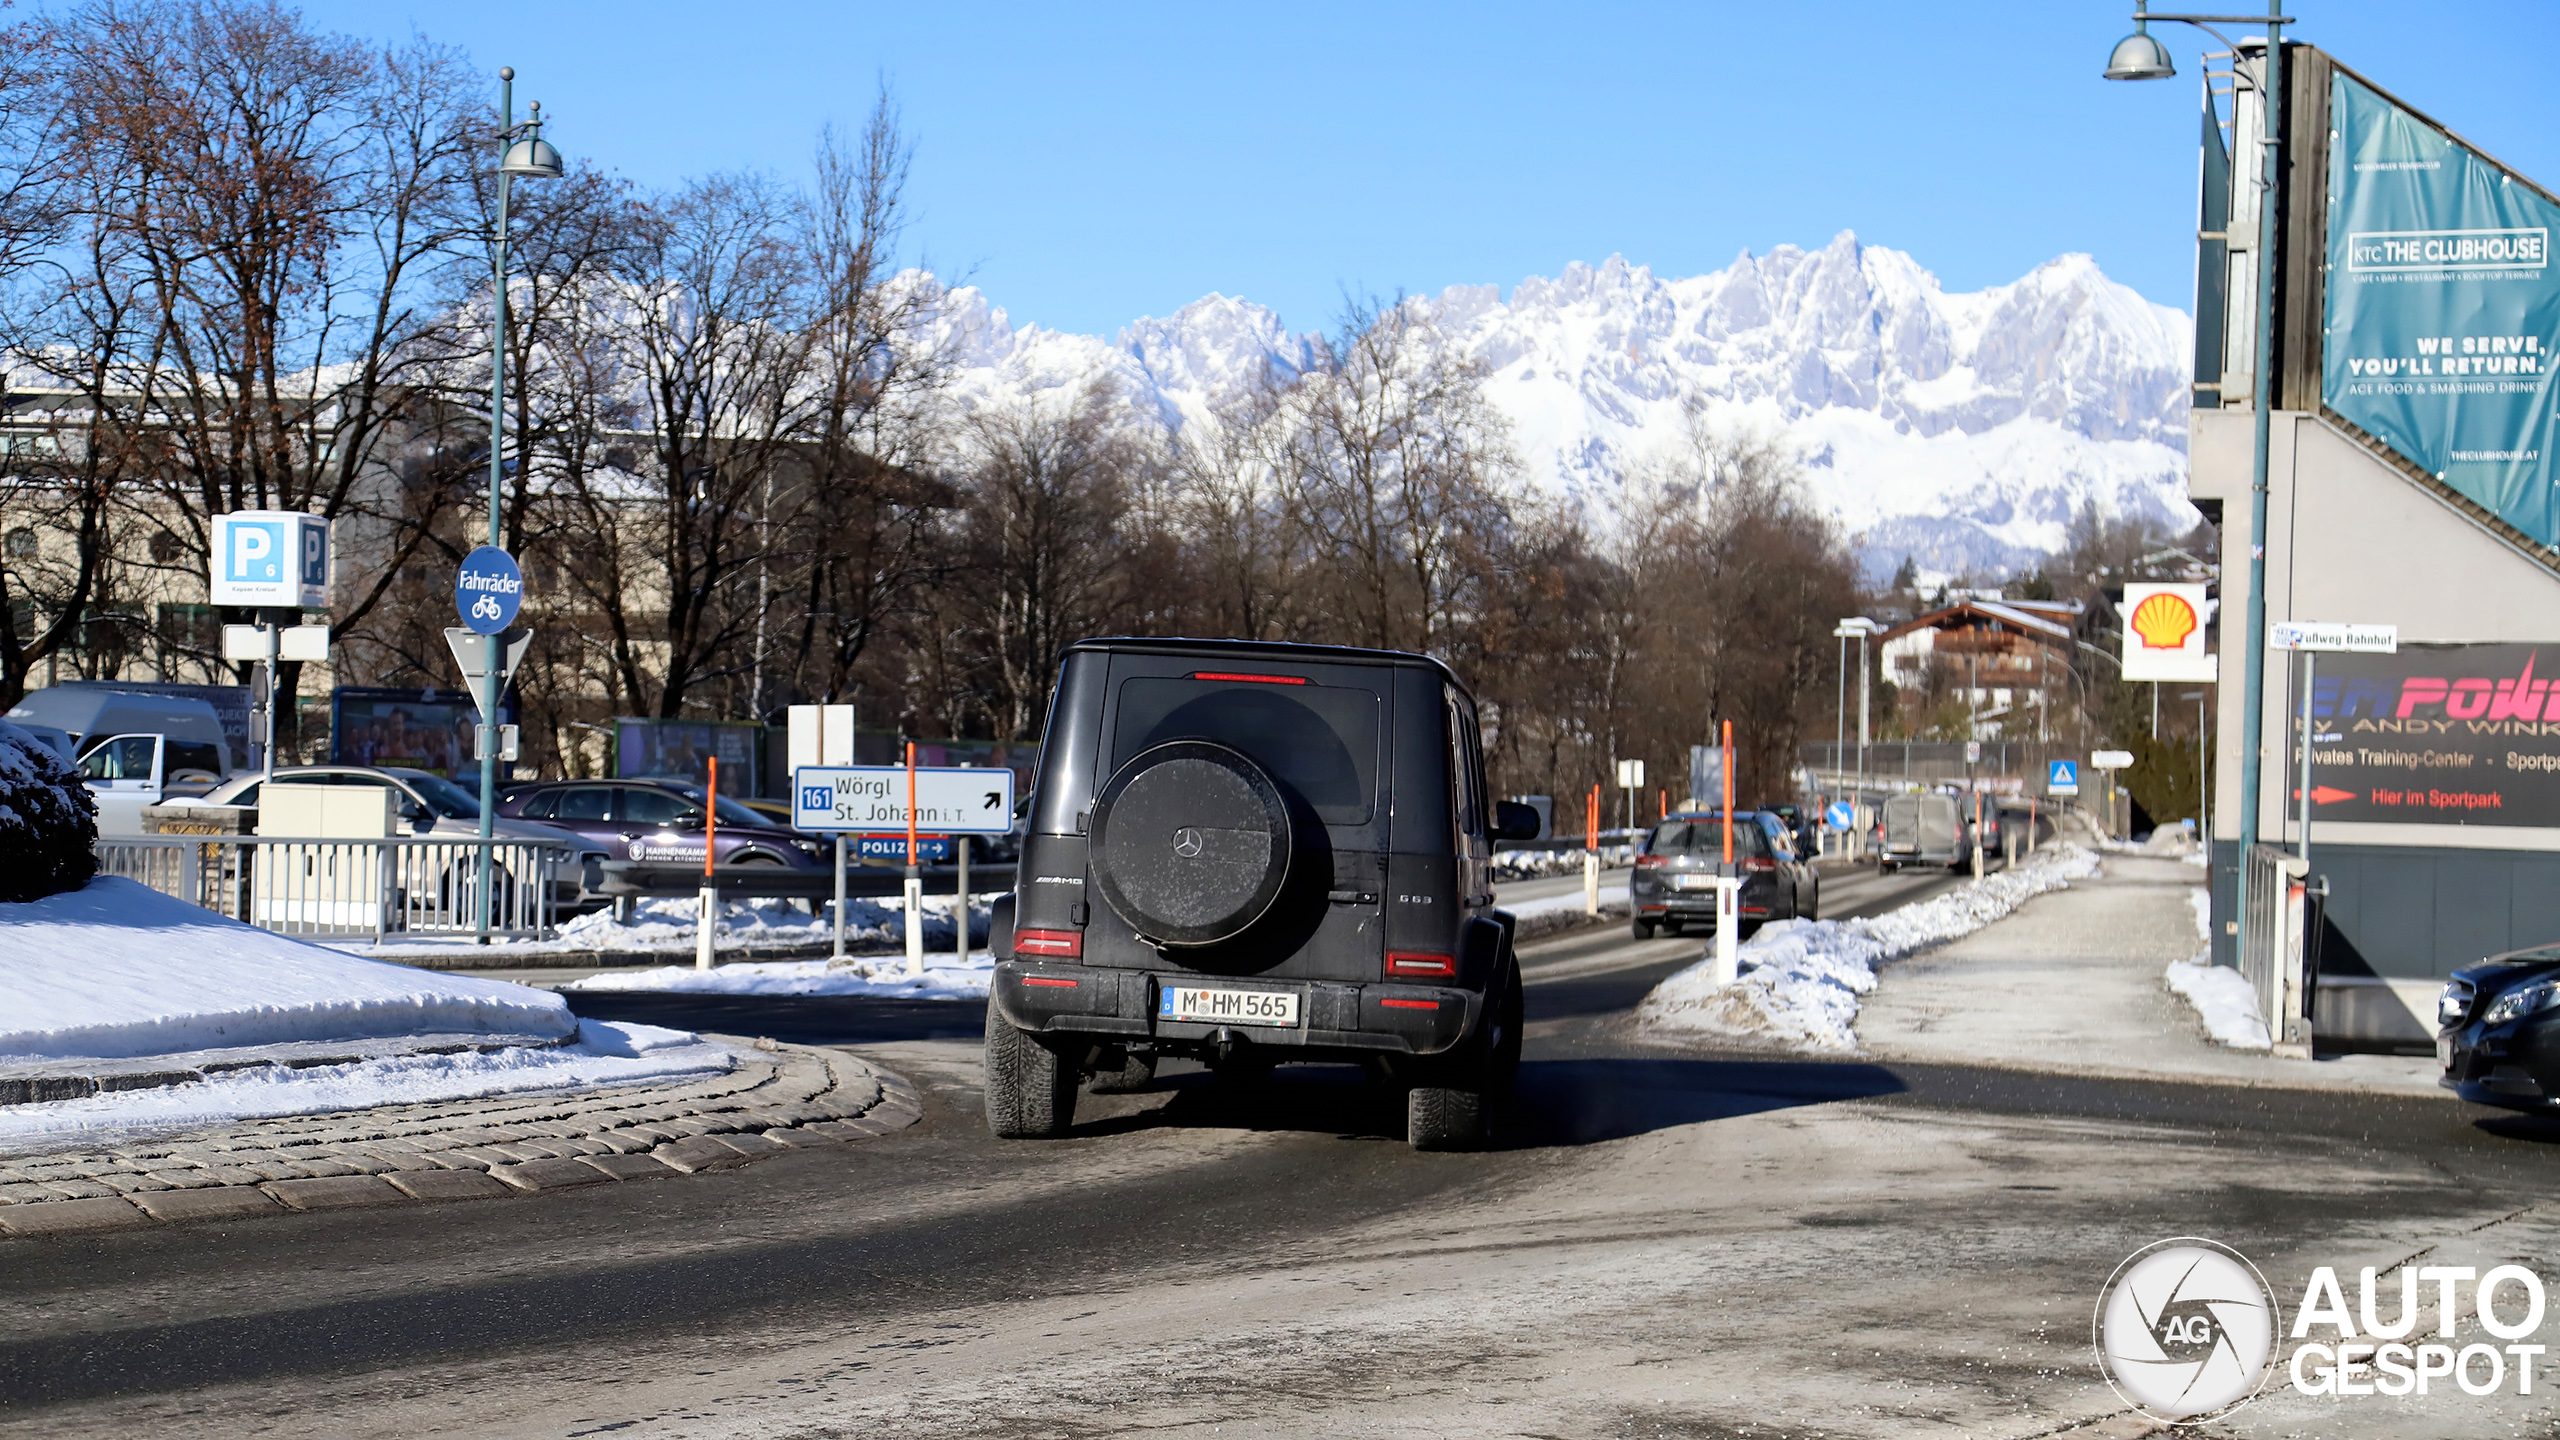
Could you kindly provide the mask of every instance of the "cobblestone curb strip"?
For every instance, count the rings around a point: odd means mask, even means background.
[[[761,1041],[737,1041],[741,1061],[732,1072],[660,1085],[512,1095],[450,1104],[400,1106],[261,1121],[98,1151],[0,1159],[0,1236],[69,1235],[357,1206],[400,1205],[534,1193],[729,1168],[795,1149],[863,1140],[902,1129],[921,1116],[915,1090],[904,1078],[844,1056]]]

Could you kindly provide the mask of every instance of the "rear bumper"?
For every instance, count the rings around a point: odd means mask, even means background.
[[[1227,980],[1184,972],[1153,972],[1010,960],[996,964],[989,1001],[1015,1028],[1037,1034],[1090,1036],[1098,1041],[1148,1043],[1163,1051],[1205,1053],[1218,1048],[1221,1031],[1255,1045],[1300,1052],[1307,1058],[1377,1054],[1432,1055],[1450,1051],[1476,1029],[1483,995],[1463,988],[1314,981]],[[1291,992],[1300,997],[1298,1026],[1221,1025],[1158,1018],[1157,1001],[1162,985],[1206,983],[1226,988]]]

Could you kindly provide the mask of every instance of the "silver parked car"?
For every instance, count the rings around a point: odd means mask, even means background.
[[[285,784],[373,786],[391,790],[400,822],[406,833],[452,840],[477,839],[480,813],[477,795],[452,781],[424,770],[331,765],[279,767],[272,778]],[[572,858],[551,872],[554,903],[566,905],[602,903],[606,898],[597,892],[607,854],[601,847],[577,834],[549,825],[499,816],[493,823],[494,839],[553,844]],[[254,810],[264,777],[248,774],[217,787],[194,804],[195,808],[232,807]]]

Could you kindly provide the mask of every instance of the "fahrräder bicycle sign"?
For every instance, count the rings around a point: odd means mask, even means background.
[[[507,552],[493,545],[476,548],[458,567],[455,590],[457,609],[464,626],[477,634],[494,635],[508,628],[518,615],[523,595],[523,577],[517,564]]]

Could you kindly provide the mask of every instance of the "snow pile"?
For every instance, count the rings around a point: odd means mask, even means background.
[[[2195,1009],[2211,1038],[2224,1046],[2246,1049],[2271,1049],[2271,1038],[2261,1003],[2251,983],[2235,968],[2214,966],[2210,958],[2210,904],[2208,892],[2200,886],[2188,895],[2200,942],[2206,947],[2191,961],[2171,962],[2166,974],[2167,984]]]
[[[902,956],[882,956],[835,966],[830,961],[729,963],[705,970],[682,966],[600,973],[568,983],[563,989],[585,991],[639,991],[776,996],[858,996],[939,1000],[983,999],[989,991],[994,961],[990,952],[976,951],[963,966],[948,953],[929,957],[921,976],[907,977]]]
[[[1495,853],[1490,862],[1490,872],[1497,881],[1537,878],[1579,872],[1583,862],[1583,852],[1576,850],[1510,850]]]
[[[74,768],[51,747],[12,723],[0,720],[0,902],[29,902],[82,887],[95,873],[95,802]]]
[[[0,1154],[19,1154],[142,1136],[206,1129],[253,1119],[345,1111],[397,1104],[448,1103],[510,1093],[654,1082],[685,1075],[724,1072],[737,1063],[728,1048],[684,1032],[649,1025],[582,1021],[575,1044],[548,1048],[513,1047],[490,1053],[419,1055],[304,1068],[275,1065],[228,1071],[201,1081],[168,1087],[113,1092],[84,1099],[0,1107]]]
[[[1854,920],[1771,922],[1738,949],[1743,973],[1735,985],[1719,989],[1713,983],[1711,957],[1666,979],[1638,1006],[1638,1024],[1648,1030],[1771,1041],[1807,1049],[1852,1050],[1858,1045],[1853,1027],[1862,997],[1875,989],[1877,966],[1973,932],[2009,914],[2028,899],[2095,872],[2099,855],[2078,845],[2062,844],[1976,883],[1881,915]]]
[[[2201,960],[2172,962],[2167,969],[2167,984],[2196,1010],[2211,1039],[2231,1048],[2270,1050],[2271,1040],[2254,986],[2235,968],[2216,966]]]
[[[127,880],[107,876],[75,891],[0,908],[0,1057],[130,1057],[313,1040],[347,1040],[435,1033],[567,1036],[578,1023],[558,996],[526,987],[373,962],[247,926]]]

